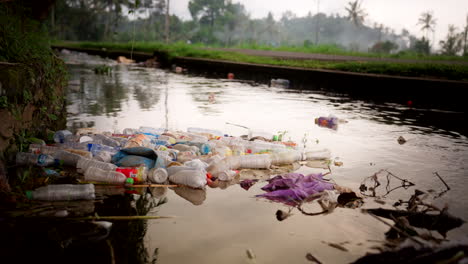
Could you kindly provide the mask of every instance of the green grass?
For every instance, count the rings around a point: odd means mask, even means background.
[[[441,60],[454,61],[464,61],[468,62],[468,57],[453,56],[437,55],[424,55],[406,51],[394,54],[373,53],[369,52],[360,52],[350,51],[333,44],[325,44],[305,46],[280,46],[276,47],[264,45],[242,44],[244,45],[239,45],[233,48],[248,49],[261,50],[282,51],[325,54],[333,55],[356,56],[360,57],[383,58],[408,59],[411,60],[432,60],[437,61]]]
[[[351,72],[383,74],[412,77],[429,77],[454,80],[468,80],[468,65],[452,64],[442,64],[430,61],[413,63],[375,62],[336,62],[309,60],[291,60],[277,59],[268,57],[254,56],[233,52],[214,50],[206,50],[204,46],[196,45],[189,45],[182,43],[176,43],[169,45],[159,43],[147,42],[135,42],[133,45],[133,51],[138,52],[145,52],[152,53],[156,50],[168,52],[170,58],[179,57],[190,57],[248,63],[307,68],[347,71]],[[67,42],[57,42],[56,45],[74,47],[87,48],[130,51],[132,48],[132,43],[123,43]]]

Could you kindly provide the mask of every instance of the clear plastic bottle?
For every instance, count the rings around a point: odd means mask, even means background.
[[[232,170],[226,170],[228,171],[223,171],[219,173],[216,176],[220,179],[218,180],[225,181],[229,181],[233,179],[236,176],[237,172]]]
[[[97,142],[101,142],[103,146],[104,145],[112,147],[118,147],[120,146],[120,142],[116,140],[101,134],[97,134],[92,136],[94,141]]]
[[[168,131],[164,128],[159,128],[147,127],[141,126],[138,130],[139,133],[141,133],[155,135],[160,135]]]
[[[85,150],[73,149],[64,149],[67,151],[81,156],[82,157],[90,159],[94,158],[93,157],[93,156],[91,152]]]
[[[53,137],[54,141],[57,143],[62,143],[69,142],[74,140],[73,134],[69,131],[67,130],[58,130],[60,131],[56,131]]]
[[[109,163],[102,162],[95,160],[81,158],[78,162],[76,166],[79,173],[83,173],[84,172],[90,167],[96,167],[105,170],[110,170],[114,171],[117,167],[116,165]]]
[[[110,152],[110,153],[114,154],[118,152],[118,149],[117,149],[113,147],[108,146],[99,144],[90,143],[86,146],[88,146],[88,149],[87,150],[91,152],[94,155],[92,156],[96,156],[99,152],[104,151]]]
[[[129,128],[125,128],[123,131],[123,134],[127,135],[131,135],[135,134],[136,130],[136,129]]]
[[[62,161],[64,165],[76,167],[78,162],[82,157],[82,156],[63,150],[61,150],[57,152],[52,156],[56,159]]]
[[[148,179],[153,183],[161,184],[162,183],[166,182],[166,181],[168,178],[168,172],[163,168],[154,168],[150,170],[148,174]]]
[[[29,151],[32,153],[37,154],[41,154],[52,155],[61,149],[55,146],[47,146],[36,144],[30,144],[29,147]]]
[[[88,142],[64,142],[66,143],[56,144],[55,145],[55,146],[63,149],[71,149],[84,150],[88,150]]]
[[[29,199],[38,200],[56,201],[57,200],[95,200],[95,189],[93,184],[81,184],[77,185],[73,184],[55,184],[53,185],[49,185],[38,188],[33,191],[27,191],[26,194]]]
[[[247,169],[267,169],[271,167],[272,161],[271,156],[268,154],[256,154],[254,155],[247,155],[239,156],[240,160],[240,168]]]
[[[16,156],[16,164],[19,165],[35,165],[44,167],[49,166],[56,165],[58,164],[58,160],[54,159],[54,157],[50,155],[40,154],[28,153],[22,152],[18,152]]]
[[[224,135],[221,131],[217,130],[209,129],[194,127],[189,127],[187,130],[187,132],[191,133],[204,134],[209,134],[215,136],[223,137]]]
[[[207,181],[206,178],[206,174],[204,171],[196,170],[181,170],[169,176],[170,181],[175,183],[189,186],[193,188],[202,188],[206,185]]]
[[[84,180],[87,181],[92,181],[109,183],[120,184],[124,184],[127,179],[127,177],[122,173],[117,171],[105,170],[95,167],[88,167],[85,172],[84,175]]]
[[[103,162],[110,163],[113,155],[111,152],[103,150],[98,153],[92,159]]]

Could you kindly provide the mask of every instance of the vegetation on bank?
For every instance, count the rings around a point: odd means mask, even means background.
[[[63,62],[52,51],[46,28],[38,21],[32,18],[34,10],[26,8],[22,1],[14,1],[12,2],[0,3],[0,40],[0,120],[2,120],[2,133],[0,137],[0,161],[8,157],[29,144],[34,137],[45,138],[48,129],[55,129],[63,123],[65,113],[64,109],[65,103],[63,90],[67,81],[67,71]]]
[[[383,74],[412,77],[428,77],[453,80],[468,80],[468,65],[460,64],[446,64],[434,62],[401,63],[387,62],[334,62],[307,60],[289,60],[247,55],[234,52],[204,49],[204,47],[199,45],[190,45],[182,43],[177,43],[169,45],[154,42],[117,43],[95,42],[57,42],[56,45],[72,47],[99,49],[128,51],[153,53],[155,51],[167,52],[170,59],[176,57],[187,57],[222,60],[237,62],[283,66],[346,71],[364,73]]]

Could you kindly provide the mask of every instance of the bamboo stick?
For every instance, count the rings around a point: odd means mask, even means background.
[[[76,220],[145,220],[158,219],[175,218],[175,216],[90,216],[86,217],[70,218],[67,219]]]

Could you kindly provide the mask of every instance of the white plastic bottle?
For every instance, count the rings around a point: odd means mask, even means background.
[[[247,155],[239,156],[240,158],[240,168],[247,169],[267,169],[271,167],[272,159],[271,161],[271,156],[268,154],[257,154],[253,155]]]
[[[16,156],[16,164],[19,165],[35,165],[44,167],[58,164],[58,160],[54,159],[54,157],[50,155],[40,154],[28,153],[22,152],[18,152]]]
[[[216,177],[217,177],[222,181],[229,181],[233,179],[237,173],[236,171],[230,170],[226,170],[228,171],[224,171],[217,174]]]
[[[76,166],[79,173],[83,173],[90,167],[95,167],[108,171],[112,171],[116,169],[118,167],[115,165],[110,163],[102,162],[95,160],[81,158],[78,162]]]
[[[150,170],[148,174],[148,179],[153,183],[161,184],[162,183],[166,182],[166,181],[168,178],[168,172],[163,168],[154,168]]]
[[[57,200],[95,200],[95,189],[93,184],[55,184],[41,187],[33,191],[27,191],[26,194],[29,199],[38,200],[56,201]]]
[[[52,156],[56,159],[62,161],[64,165],[76,167],[76,166],[78,162],[82,157],[82,156],[63,150],[59,150]]]
[[[189,186],[193,188],[202,188],[207,184],[206,175],[203,171],[197,170],[181,170],[169,176],[170,181],[175,183]]]
[[[116,171],[108,171],[95,167],[88,167],[85,172],[84,175],[84,180],[87,181],[92,181],[108,183],[119,184],[124,184],[127,178],[123,173]]]

